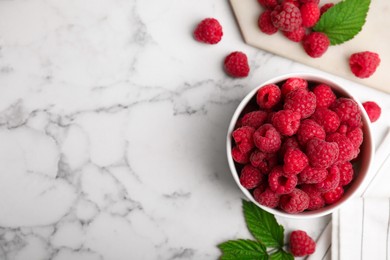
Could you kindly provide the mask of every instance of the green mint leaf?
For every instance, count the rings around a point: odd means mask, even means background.
[[[331,45],[337,45],[347,41],[353,38],[361,31],[366,19],[370,4],[370,0],[345,0],[340,2],[335,5],[322,15],[320,19],[317,23],[313,28],[314,31],[321,32],[325,33],[328,37],[330,41]]]
[[[248,228],[251,233],[257,240],[263,244],[268,247],[274,247],[279,248],[283,247],[284,241],[284,229],[282,225],[279,225],[274,216],[258,207],[254,203],[243,200],[243,207],[246,223]]]
[[[238,240],[230,240],[219,245],[218,246],[221,250],[223,254],[220,258],[222,260],[268,260],[269,257],[266,251],[266,247],[258,242],[257,241],[240,239]]]
[[[271,253],[270,259],[273,260],[293,260],[294,258],[294,256],[290,253],[288,253],[283,250],[280,250],[276,252],[272,254]]]

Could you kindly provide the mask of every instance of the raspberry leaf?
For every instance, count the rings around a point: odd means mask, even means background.
[[[361,31],[363,26],[365,23],[370,4],[370,0],[344,0],[335,5],[329,9],[322,15],[320,19],[317,23],[313,28],[314,31],[321,32],[325,33],[328,37],[330,41],[331,45],[337,45],[352,39]]]
[[[221,260],[250,260],[254,259],[259,260],[268,260],[269,257],[266,251],[266,247],[257,241],[240,239],[238,240],[230,240],[223,243],[217,246],[221,249],[222,253]]]
[[[261,243],[268,247],[272,247],[279,248],[283,247],[284,241],[284,229],[282,225],[279,225],[274,216],[258,207],[254,203],[243,200],[243,207],[246,223],[249,230],[254,237]]]
[[[273,260],[293,260],[294,258],[292,254],[290,253],[288,253],[283,250],[280,250],[270,255],[270,259]]]

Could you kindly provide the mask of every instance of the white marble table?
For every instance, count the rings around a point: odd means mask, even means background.
[[[242,40],[227,1],[214,0],[166,1],[150,0],[0,0],[0,259],[56,260],[183,259],[216,259],[220,253],[215,245],[228,239],[250,238],[241,211],[241,194],[229,172],[225,152],[225,136],[231,115],[242,97],[264,80],[287,72],[318,71],[245,45]],[[382,118],[373,127],[376,141],[380,141],[390,119],[390,96],[363,86],[333,77],[331,78],[345,84],[363,100],[376,100],[383,108]],[[203,45],[193,40],[192,31],[197,22],[206,17],[217,17],[224,28],[224,39],[216,46]],[[246,79],[233,79],[226,76],[221,65],[225,56],[235,50],[245,51],[250,59],[251,73]],[[307,230],[313,237],[318,237],[330,216],[306,221],[279,219],[289,230],[299,228]]]

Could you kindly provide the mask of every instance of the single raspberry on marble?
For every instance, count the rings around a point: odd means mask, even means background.
[[[341,186],[345,186],[349,184],[352,180],[354,175],[354,172],[352,164],[348,161],[345,162],[338,165],[338,166],[340,173],[340,181],[339,185]]]
[[[324,207],[325,206],[325,202],[322,196],[322,193],[318,191],[316,187],[312,184],[302,184],[304,185],[300,185],[300,189],[307,193],[310,199],[308,208],[306,209],[309,210],[316,210]]]
[[[323,140],[325,139],[326,135],[325,131],[322,126],[321,126],[315,121],[311,119],[306,119],[302,121],[300,126],[297,132],[297,139],[300,145],[305,146],[308,141],[314,138],[317,138]]]
[[[301,14],[299,8],[292,3],[288,2],[282,2],[281,4],[275,7],[271,13],[271,19],[275,27],[283,31],[293,31],[301,27],[302,23],[302,19]]]
[[[325,180],[322,182],[313,185],[318,189],[318,191],[322,192],[326,192],[331,190],[339,186],[340,178],[340,171],[338,167],[339,166],[333,165],[327,169],[328,173],[328,174]]]
[[[302,89],[297,89],[287,94],[286,99],[285,97],[284,109],[289,110],[291,110],[295,112],[299,112],[301,115],[301,119],[304,119],[309,117],[315,112],[316,106],[316,98],[313,92]]]
[[[327,168],[333,164],[336,160],[338,158],[339,150],[337,143],[333,142],[327,142],[323,140],[316,138],[314,138],[309,141],[308,142],[306,146],[306,153],[309,159],[309,162],[312,167],[319,168]]]
[[[255,131],[256,130],[252,127],[248,126],[244,126],[237,129],[232,132],[232,136],[237,146],[240,150],[243,153],[247,153],[251,151],[254,148],[253,135]]]
[[[260,191],[262,190],[255,189],[253,195],[255,200],[260,204],[264,206],[266,206],[270,208],[275,208],[279,206],[280,196],[281,195],[277,194],[268,188],[266,188],[265,191],[261,192]]]
[[[262,182],[263,178],[263,174],[256,168],[249,164],[248,164],[244,166],[244,167],[241,171],[240,177],[240,181],[241,185],[247,189],[252,189],[256,187]]]
[[[255,111],[244,114],[241,121],[242,126],[249,126],[254,128],[255,129],[256,129],[265,123],[265,122],[267,118],[267,113],[259,110],[260,111]]]
[[[312,32],[304,37],[303,42],[302,40],[303,47],[305,51],[310,57],[314,58],[318,58],[322,56],[327,50],[330,44],[330,41],[328,37],[325,33],[319,32]]]
[[[258,3],[265,8],[271,9],[275,8],[278,4],[278,1],[276,0],[258,0]]]
[[[352,143],[346,136],[339,133],[332,133],[326,137],[326,141],[330,142],[334,142],[338,144],[339,152],[338,157],[336,161],[341,163],[345,161],[349,161],[354,158],[354,153],[355,149]]]
[[[253,137],[254,143],[258,149],[266,153],[272,153],[276,152],[280,149],[281,145],[281,137],[278,131],[270,124],[265,124],[260,127],[254,132]]]
[[[361,125],[361,114],[358,106],[356,102],[353,100],[349,98],[338,98],[329,108],[335,112],[339,116],[340,120],[341,123],[345,123],[346,124],[350,127],[356,127]]]
[[[328,173],[326,169],[316,168],[310,167],[312,166],[307,166],[299,175],[299,180],[301,183],[312,184],[319,183],[325,180],[327,176]]]
[[[334,6],[334,3],[326,3],[328,4],[324,4],[320,9],[320,15],[322,15],[332,7]]]
[[[299,257],[309,255],[314,253],[315,251],[316,245],[313,239],[309,236],[308,236],[306,232],[301,230],[296,230],[291,233],[290,238],[290,250],[293,255],[297,257]]]
[[[379,118],[381,114],[381,108],[376,102],[372,101],[368,101],[363,103],[363,106],[367,113],[371,122],[376,122]]]
[[[245,53],[237,51],[231,53],[225,58],[224,63],[224,68],[227,74],[231,76],[232,77],[244,77],[248,76],[250,70],[248,62],[248,59]]]
[[[286,153],[288,149],[293,148],[300,148],[297,140],[295,136],[291,137],[290,137],[284,140],[280,149],[279,152],[281,158],[284,158],[285,154]]]
[[[313,93],[315,94],[316,98],[317,109],[318,108],[327,108],[336,100],[336,96],[332,90],[328,85],[324,84],[319,84],[313,88]]]
[[[271,169],[277,165],[278,161],[277,155],[274,153],[265,153],[257,149],[251,153],[250,158],[251,165],[259,169],[262,173],[267,174],[271,171]]]
[[[344,189],[340,186],[337,187],[331,190],[326,192],[322,195],[326,204],[330,205],[335,203],[341,199],[344,193]]]
[[[306,29],[303,27],[299,27],[299,28],[293,31],[287,32],[288,31],[283,31],[283,35],[290,40],[294,42],[301,42],[305,36],[306,34]]]
[[[360,52],[352,54],[350,57],[349,62],[350,68],[352,72],[356,77],[363,78],[367,78],[373,75],[377,68],[380,64],[381,61],[379,55],[376,53],[368,51],[363,51],[365,52]]]
[[[271,190],[277,194],[287,194],[291,192],[296,187],[298,180],[298,179],[296,175],[292,175],[286,176],[283,171],[283,169],[281,166],[277,166],[272,169],[268,176],[268,183]]]
[[[359,148],[363,141],[363,132],[361,128],[359,127],[357,127],[346,133],[347,138],[350,140],[353,145],[355,149],[355,150],[359,149]]]
[[[287,136],[291,136],[296,133],[300,125],[300,121],[301,117],[300,113],[291,111],[292,110],[280,110],[273,115],[272,120],[272,125],[278,130],[280,134]]]
[[[214,18],[207,18],[203,20],[197,25],[197,26],[194,32],[194,38],[198,41],[210,44],[215,44],[219,42],[222,38],[223,34],[222,27],[218,21]]]
[[[281,88],[281,92],[284,97],[289,93],[297,89],[301,89],[308,90],[308,83],[305,79],[299,78],[288,78],[283,84]]]
[[[256,98],[257,103],[260,107],[261,108],[266,109],[270,109],[277,105],[281,99],[281,91],[279,87],[277,85],[273,84],[269,84],[260,88],[257,93]]]
[[[312,27],[316,24],[319,19],[320,15],[320,10],[317,3],[311,2],[303,4],[300,6],[300,10],[302,18],[302,26],[305,27]]]
[[[333,111],[326,108],[317,108],[313,115],[309,118],[316,122],[321,126],[322,126],[326,133],[330,133],[334,132],[338,130],[340,125],[340,120],[336,112]]]
[[[309,203],[310,199],[308,195],[303,191],[299,189],[295,188],[291,193],[282,195],[280,199],[279,205],[281,209],[288,213],[292,214],[301,212],[308,208]]]
[[[271,20],[271,10],[265,10],[265,11],[261,13],[258,19],[258,25],[261,31],[266,34],[270,35],[274,34],[279,30],[273,24]]]
[[[232,157],[234,161],[241,164],[245,164],[249,162],[249,159],[250,153],[243,153],[236,145],[234,148],[233,146],[231,153],[232,153]]]
[[[296,175],[302,171],[308,164],[308,159],[306,155],[300,149],[296,148],[289,148],[291,149],[287,149],[286,153],[285,153],[283,161],[284,161],[283,170],[286,176]]]

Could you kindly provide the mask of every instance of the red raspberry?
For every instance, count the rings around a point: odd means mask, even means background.
[[[283,171],[284,171],[286,176],[295,175],[301,172],[308,164],[308,159],[307,157],[300,149],[296,148],[291,148],[286,151],[286,152],[284,156],[284,160]]]
[[[327,176],[328,172],[327,173],[326,169],[313,168],[309,166],[308,166],[299,174],[299,178],[300,182],[304,183],[311,184],[319,183],[325,180]]]
[[[284,31],[283,32],[284,36],[290,40],[294,42],[301,42],[305,36],[306,34],[306,29],[303,27],[299,27],[299,28],[295,30],[290,32]]]
[[[319,125],[323,127],[326,133],[331,133],[337,131],[340,125],[340,120],[337,114],[333,111],[326,108],[317,108],[313,115],[310,117],[315,121],[319,124]]]
[[[368,101],[363,103],[363,106],[367,113],[369,117],[371,122],[376,122],[379,118],[381,114],[381,107],[376,103],[372,101]]]
[[[324,129],[317,123],[314,120],[308,119],[302,121],[300,126],[297,132],[297,139],[300,145],[305,146],[308,141],[314,138],[319,138],[317,139],[325,140],[326,134]]]
[[[330,9],[330,8],[334,6],[334,3],[326,3],[328,4],[324,4],[320,9],[320,15],[324,14],[324,13]]]
[[[256,187],[261,183],[263,178],[263,174],[256,168],[248,164],[244,166],[244,167],[241,171],[240,177],[240,181],[241,185],[247,189],[252,189]]]
[[[250,161],[252,165],[253,166],[259,169],[262,173],[267,174],[271,171],[272,168],[276,166],[278,162],[276,154],[272,153],[265,153],[259,150],[254,150],[250,156]]]
[[[280,150],[279,151],[281,158],[284,158],[285,154],[286,153],[288,149],[293,148],[299,148],[299,145],[297,140],[294,135],[294,137],[292,137],[285,139],[282,145]]]
[[[348,126],[345,124],[341,124],[337,131],[338,133],[346,135],[348,131]]]
[[[333,204],[341,199],[343,194],[344,194],[344,189],[341,187],[339,186],[334,189],[324,193],[323,196],[325,203],[329,205],[329,204]]]
[[[303,191],[299,189],[295,188],[291,193],[282,195],[280,199],[280,208],[286,212],[292,214],[301,212],[308,208],[309,203],[310,199],[308,195]]]
[[[350,161],[354,156],[354,151],[355,151],[354,147],[352,143],[346,136],[339,133],[334,133],[332,134],[327,136],[326,141],[331,142],[336,142],[339,148],[339,154],[337,159],[337,163],[338,162]]]
[[[264,206],[266,206],[270,208],[275,208],[279,205],[280,195],[279,195],[267,188],[265,191],[260,193],[260,189],[259,192],[256,188],[253,195],[255,200],[260,204]]]
[[[363,141],[363,132],[361,128],[359,127],[357,127],[355,128],[346,134],[347,138],[350,140],[353,145],[355,149],[355,150],[359,149],[359,148]]]
[[[275,8],[278,4],[278,1],[276,0],[258,0],[258,3],[265,8],[271,9]]]
[[[311,92],[303,89],[297,89],[293,91],[289,93],[288,93],[285,99],[284,109],[290,110],[301,113],[301,118],[304,119],[309,117],[314,113],[316,106],[316,99],[315,95]]]
[[[275,7],[273,11],[271,13],[271,19],[275,27],[283,31],[292,31],[296,30],[300,27],[302,23],[302,19],[300,11],[298,7],[293,4],[289,2],[283,2],[283,3]]]
[[[350,127],[355,127],[360,126],[361,122],[361,114],[358,106],[355,101],[349,98],[338,98],[329,108],[335,112],[339,116],[340,120],[341,123],[345,123],[346,124]]]
[[[317,3],[310,2],[302,5],[300,8],[302,19],[302,26],[305,27],[312,27],[316,24],[319,19],[320,15],[320,10]]]
[[[336,96],[332,90],[328,85],[324,84],[320,84],[315,87],[314,86],[313,93],[315,94],[317,103],[317,108],[327,108],[336,100]]]
[[[361,52],[352,54],[350,57],[349,62],[350,68],[352,72],[356,77],[363,78],[367,78],[371,76],[375,72],[381,61],[379,56],[378,54],[373,52],[365,51],[366,52]]]
[[[266,34],[271,35],[277,32],[279,30],[273,24],[271,20],[271,10],[267,10],[260,14],[258,21],[258,25],[261,31]]]
[[[219,42],[223,36],[222,27],[218,21],[219,20],[217,20],[213,18],[207,18],[203,20],[202,20],[197,26],[194,32],[194,38],[198,41],[210,44],[215,44]]]
[[[262,87],[258,90],[256,99],[257,103],[260,107],[261,108],[266,109],[270,109],[276,105],[277,104],[278,104],[281,98],[281,91],[279,87],[277,85],[273,84],[269,84]]]
[[[247,126],[243,126],[233,131],[232,136],[235,142],[242,153],[247,153],[251,151],[254,147],[253,136],[255,129],[252,127]]]
[[[338,165],[340,172],[340,181],[339,185],[342,186],[348,185],[352,180],[353,178],[354,172],[352,164],[348,161]]]
[[[281,137],[278,131],[270,124],[265,124],[263,125],[257,129],[253,135],[254,142],[257,148],[262,151],[266,153],[272,153],[278,151],[281,145]]]
[[[241,122],[242,126],[249,126],[254,128],[255,129],[256,129],[262,125],[263,125],[267,118],[267,113],[263,111],[254,111],[246,114],[242,117],[242,121]]]
[[[241,164],[245,164],[249,162],[249,153],[244,153],[236,146],[232,148],[232,157],[234,161]]]
[[[315,184],[315,187],[321,192],[326,192],[335,188],[339,185],[340,179],[340,173],[339,169],[336,165],[332,165],[331,167],[327,169],[328,173],[326,179],[322,182]]]
[[[282,85],[281,90],[282,96],[284,96],[284,97],[289,93],[293,91],[293,90],[300,89],[308,90],[308,83],[305,79],[297,78],[290,78],[286,80],[286,82]]]
[[[310,165],[315,168],[326,168],[333,164],[336,160],[338,157],[339,149],[337,143],[333,142],[328,142],[315,138],[313,138],[307,143],[306,148],[306,153],[309,159]]]
[[[291,136],[296,133],[300,125],[300,119],[301,117],[300,113],[291,111],[292,110],[281,110],[277,112],[276,112],[272,118],[272,123],[273,125],[282,135]]]
[[[326,34],[319,32],[313,32],[305,36],[302,43],[303,43],[303,47],[307,54],[311,57],[316,58],[320,57],[325,53],[328,48],[330,44],[330,41]]]
[[[310,210],[316,210],[324,207],[325,203],[321,193],[317,190],[313,184],[303,184],[305,185],[301,185],[301,189],[309,195],[310,200],[309,205],[307,209]]]
[[[290,247],[291,253],[295,256],[299,257],[300,256],[304,256],[309,255],[315,252],[315,249],[316,245],[313,239],[309,236],[307,234],[305,231],[298,230],[291,232],[290,239]]]
[[[248,76],[250,70],[247,57],[243,52],[236,51],[231,53],[225,58],[224,63],[224,68],[227,74],[233,77],[244,77]]]
[[[293,4],[299,8],[300,7],[300,3],[299,0],[285,0],[282,2],[288,2]]]
[[[296,187],[298,180],[297,176],[295,175],[285,176],[283,170],[281,166],[278,166],[273,168],[268,177],[268,181],[270,189],[277,194],[287,194],[291,192]]]

